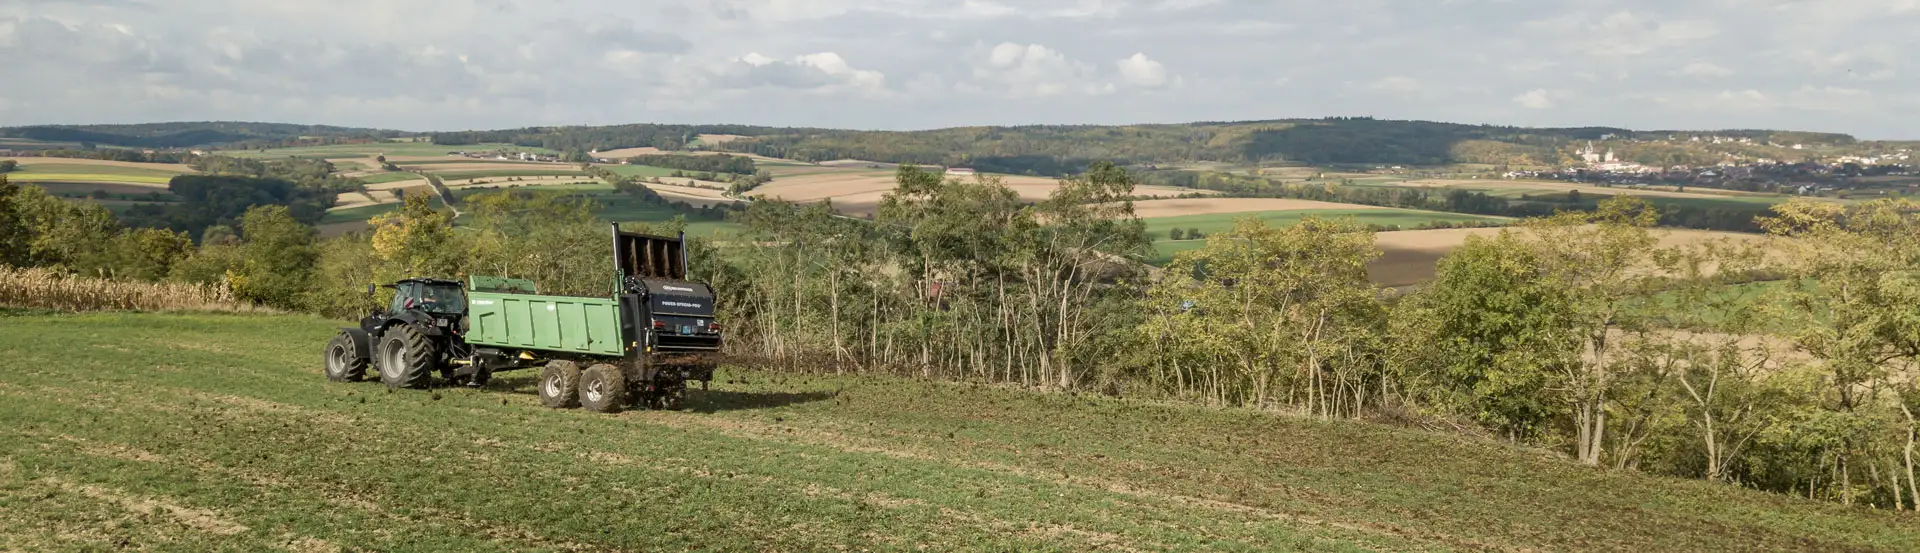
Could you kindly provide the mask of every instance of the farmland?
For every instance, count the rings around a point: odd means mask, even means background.
[[[1541,451],[1372,424],[881,377],[796,376],[727,368],[711,392],[694,394],[688,412],[638,412],[609,416],[538,408],[528,375],[503,375],[487,390],[387,393],[375,384],[333,384],[320,378],[317,349],[338,323],[302,316],[139,314],[39,315],[0,316],[0,342],[19,369],[0,372],[0,498],[0,549],[362,550],[817,550],[821,549],[1116,550],[1915,550],[1920,534],[1905,517],[1700,482],[1578,467]]]
[[[443,156],[452,151],[492,151],[496,150],[517,151],[552,154],[551,150],[505,144],[441,145],[428,142],[371,142],[367,143],[268,149],[262,150],[241,150],[221,151],[216,153],[236,157],[259,158],[298,157],[333,159],[370,158],[378,155],[393,156]]]
[[[1329,207],[1247,212],[1223,211],[1190,215],[1144,218],[1149,236],[1155,240],[1155,252],[1149,263],[1160,265],[1171,260],[1175,253],[1198,248],[1205,244],[1204,239],[1170,240],[1169,234],[1177,229],[1187,233],[1197,229],[1205,236],[1232,229],[1238,220],[1249,217],[1257,219],[1271,226],[1285,226],[1294,224],[1307,217],[1334,218],[1350,218],[1360,224],[1407,228],[1436,223],[1498,224],[1506,220],[1499,218],[1458,214],[1360,206],[1350,206],[1346,209],[1330,208],[1340,204],[1325,204]],[[1382,263],[1397,267],[1403,266],[1400,262],[1383,259]],[[1423,271],[1413,271],[1418,275],[1431,275],[1431,264]],[[1398,281],[1404,277],[1382,274],[1387,280]],[[1231,209],[1221,205],[1220,209]]]

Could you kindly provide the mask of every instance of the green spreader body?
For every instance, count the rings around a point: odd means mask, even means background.
[[[468,329],[465,338],[470,345],[615,357],[622,356],[638,342],[627,336],[620,315],[621,304],[618,299],[523,294],[487,291],[475,282],[469,290]]]

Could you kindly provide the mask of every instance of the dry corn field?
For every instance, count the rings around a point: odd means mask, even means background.
[[[151,311],[186,310],[222,311],[266,311],[236,300],[228,288],[180,283],[127,282],[67,275],[43,269],[19,269],[0,266],[0,307],[47,309],[73,312],[115,310]]]

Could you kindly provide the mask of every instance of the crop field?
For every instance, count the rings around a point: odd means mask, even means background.
[[[1381,257],[1368,265],[1369,278],[1377,285],[1400,288],[1433,280],[1438,263],[1444,256],[1465,243],[1469,236],[1492,237],[1501,232],[1502,228],[1461,228],[1394,231],[1376,233],[1376,245],[1382,250]],[[1760,235],[1717,231],[1674,229],[1660,229],[1660,247],[1670,247],[1722,240],[1755,243],[1766,238]],[[1163,265],[1170,261],[1175,253],[1201,248],[1206,240],[1167,241],[1163,239],[1155,242],[1156,256],[1148,261],[1156,265]]]
[[[1379,425],[893,378],[792,376],[725,367],[711,392],[694,392],[687,411],[603,415],[538,407],[529,373],[503,373],[488,389],[388,392],[377,384],[327,383],[320,374],[319,348],[340,323],[301,316],[145,314],[43,315],[17,312],[0,318],[0,342],[14,368],[0,375],[0,549],[31,551],[77,549],[479,551],[558,550],[1092,550],[1909,551],[1920,549],[1920,532],[1907,517],[1725,486],[1580,467],[1542,452]]]
[[[362,181],[370,185],[421,179],[420,175],[409,172],[383,172],[375,174],[357,177]]]
[[[221,155],[255,158],[296,157],[348,158],[357,157],[372,157],[377,155],[396,156],[442,156],[453,151],[492,151],[496,150],[523,151],[551,154],[556,152],[544,149],[505,144],[442,145],[424,142],[379,142],[362,144],[346,144],[253,150],[242,150],[220,151]]]
[[[49,192],[58,195],[89,194],[99,190],[112,195],[138,195],[142,196],[157,193],[171,197],[170,191],[165,184],[139,184],[100,182],[19,181],[13,181],[19,184],[29,184],[43,188]]]
[[[850,215],[866,215],[874,213],[882,198],[893,191],[897,184],[892,170],[852,169],[836,169],[825,171],[807,171],[782,177],[780,171],[771,171],[776,175],[773,181],[755,188],[749,194],[758,197],[808,203],[831,200],[837,210]],[[1052,178],[1005,175],[989,175],[1001,178],[1003,184],[1017,193],[1024,201],[1044,201],[1058,186],[1058,180]],[[1168,197],[1205,192],[1190,189],[1155,186],[1137,186],[1135,195]]]
[[[163,190],[174,176],[191,173],[192,169],[183,165],[167,164],[152,164],[56,158],[9,158],[20,162],[19,168],[6,174],[9,180],[20,183],[90,183],[136,185]]]
[[[1144,218],[1149,234],[1156,239],[1165,239],[1171,229],[1197,229],[1208,235],[1231,230],[1238,220],[1251,216],[1259,219],[1271,226],[1289,226],[1308,216],[1327,218],[1351,218],[1361,224],[1408,227],[1437,222],[1460,223],[1494,223],[1508,221],[1503,218],[1450,213],[1361,206],[1344,206],[1331,203],[1339,208],[1297,209],[1235,213],[1229,212],[1167,217]]]

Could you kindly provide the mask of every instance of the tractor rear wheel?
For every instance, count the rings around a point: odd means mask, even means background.
[[[581,378],[581,372],[575,362],[563,360],[556,360],[549,363],[542,369],[540,379],[537,385],[537,392],[543,405],[556,409],[576,407],[580,405],[578,395],[578,384]]]
[[[337,382],[357,382],[364,379],[368,365],[368,352],[361,351],[356,342],[347,332],[341,332],[328,343],[325,350],[325,374],[329,380]]]
[[[579,395],[580,403],[586,410],[599,413],[614,413],[619,411],[626,401],[626,383],[619,368],[609,364],[597,364],[588,368],[583,374],[579,383]]]
[[[436,356],[433,343],[422,333],[409,325],[397,325],[384,332],[376,349],[382,381],[390,388],[425,388],[430,382]]]

